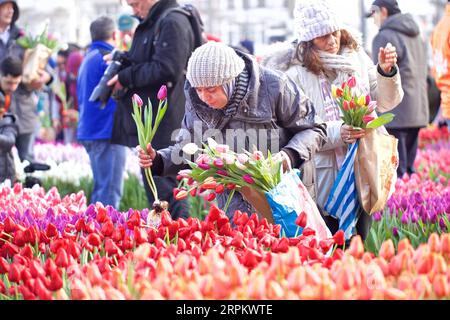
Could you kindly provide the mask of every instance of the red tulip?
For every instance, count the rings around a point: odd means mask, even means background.
[[[75,223],[75,227],[78,233],[79,232],[85,231],[85,227],[86,228],[84,219],[80,219]]]
[[[33,278],[44,277],[45,277],[45,272],[39,260],[32,260],[29,265],[30,271],[31,274]]]
[[[4,232],[8,233],[9,234],[15,231],[16,229],[16,225],[14,221],[9,216],[5,219],[4,224]]]
[[[137,227],[135,227],[134,230],[134,238],[136,242],[137,245],[139,245],[143,243],[148,242],[148,236],[144,229]]]
[[[108,217],[106,208],[100,207],[99,209],[98,207],[98,212],[96,216],[96,220],[100,223],[105,223],[103,222],[107,221]]]
[[[87,238],[87,241],[91,246],[96,247],[100,246],[101,242],[102,242],[100,236],[96,233],[90,233]]]
[[[134,210],[130,217],[127,221],[127,223],[128,229],[133,230],[135,226],[140,226],[141,220],[140,214],[139,211],[135,210]]]
[[[108,256],[112,256],[116,254],[117,254],[119,249],[115,243],[112,239],[107,239],[105,242],[105,252],[106,252]]]
[[[3,254],[4,252],[3,257],[7,258],[9,257],[11,258],[15,256],[19,251],[18,247],[16,245],[9,242],[6,242],[3,246],[2,248]]]
[[[306,237],[313,235],[313,237],[316,233],[316,231],[310,228],[304,228],[302,234]]]
[[[57,269],[57,267],[53,259],[47,259],[44,266],[44,269],[47,275],[48,275],[56,271]]]
[[[0,257],[0,275],[3,274],[4,274],[8,273],[10,266],[6,259],[5,259],[2,257]]]
[[[356,105],[353,99],[350,101],[349,107],[351,110],[352,108],[352,110],[356,108]]]
[[[6,293],[6,287],[3,281],[2,280],[1,278],[0,281],[0,294],[1,294],[5,295]]]
[[[345,111],[349,111],[350,109],[349,102],[345,100],[344,102],[343,100],[343,110]]]
[[[233,190],[236,189],[236,184],[230,183],[227,185],[227,189],[229,190]]]
[[[334,240],[332,239],[325,239],[327,240],[322,240],[319,242],[319,246],[324,254],[326,254],[330,249],[333,245],[334,244]]]
[[[337,88],[336,92],[336,96],[340,98],[341,97],[343,96],[343,90],[341,88]]]
[[[345,235],[343,231],[344,230],[339,230],[333,237],[333,238],[335,242],[338,246],[343,246],[345,241]]]
[[[205,198],[206,201],[210,202],[214,200],[215,200],[216,196],[216,195],[215,193],[212,193],[208,194]]]
[[[18,264],[15,263],[11,264],[9,269],[8,276],[9,281],[12,282],[19,283],[21,280],[21,271],[23,267],[22,267]]]
[[[44,284],[40,278],[37,278],[35,282],[34,292],[37,294],[40,300],[51,300],[52,298],[51,292],[46,288]]]
[[[61,276],[55,269],[55,271],[50,273],[50,280],[47,285],[47,288],[51,291],[56,291],[60,290],[63,286],[63,281]]]
[[[45,233],[48,238],[52,238],[58,236],[58,231],[55,225],[51,223],[49,223],[46,229],[46,231]]]
[[[160,89],[157,96],[159,100],[165,100],[167,97],[167,87],[166,85],[162,85]]]
[[[206,221],[210,221],[212,222],[217,221],[222,214],[222,211],[214,205],[212,205],[210,209],[209,213],[206,219],[208,220]]]
[[[59,249],[56,256],[55,263],[58,267],[62,268],[66,268],[69,264],[69,262],[67,254],[65,249],[63,248],[59,248]]]
[[[305,228],[307,223],[307,216],[305,212],[301,212],[299,216],[297,218],[295,222],[295,224],[302,228]]]
[[[114,231],[114,225],[111,220],[108,220],[107,222],[102,225],[101,229],[101,233],[106,237],[111,237]]]
[[[25,301],[26,300],[34,300],[36,299],[35,295],[31,292],[31,290],[26,287],[27,286],[22,285],[20,286],[19,287],[19,291],[22,295]]]
[[[171,217],[169,212],[167,211],[163,211],[161,215],[161,225],[166,227],[171,225],[173,223],[173,219]]]
[[[20,255],[23,257],[27,258],[31,260],[33,257],[33,251],[31,247],[29,246],[31,245],[27,245],[20,251]]]

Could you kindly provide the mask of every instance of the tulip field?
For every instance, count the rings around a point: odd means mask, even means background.
[[[447,130],[429,128],[421,132],[421,145],[416,164],[418,173],[398,179],[395,192],[384,211],[375,214],[371,233],[364,243],[360,237],[354,237],[346,248],[342,230],[328,239],[318,240],[314,231],[306,227],[305,216],[300,215],[296,222],[304,231],[295,238],[280,238],[280,226],[271,224],[252,213],[236,212],[232,221],[212,203],[206,216],[196,214],[187,219],[172,220],[167,211],[157,220],[145,206],[138,203],[116,209],[99,203],[89,204],[87,198],[91,177],[83,154],[77,146],[36,145],[36,158],[48,163],[53,154],[52,171],[35,174],[45,181],[51,181],[56,186],[70,185],[80,189],[64,196],[58,188],[47,185],[26,189],[20,184],[0,186],[0,300],[37,299],[71,300],[88,299],[102,300],[139,299],[210,299],[257,300],[338,299],[351,300],[450,299],[450,143]],[[128,162],[125,180],[133,177],[135,186],[141,183],[137,160]],[[137,192],[133,201],[146,201]]]

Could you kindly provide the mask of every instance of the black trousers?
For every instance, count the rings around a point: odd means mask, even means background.
[[[356,234],[360,236],[361,236],[362,240],[365,241],[369,234],[371,226],[372,226],[373,218],[365,212],[362,210],[358,219],[356,226]],[[327,226],[332,234],[333,236],[339,229],[339,220],[336,219],[330,216],[323,216],[323,218]]]
[[[173,194],[173,189],[178,187],[178,183],[175,177],[168,176],[168,177],[153,176],[156,186],[158,190],[158,196],[161,201],[167,201],[169,204],[169,211],[173,219],[177,219],[181,217],[186,218],[189,216],[189,208],[188,201],[184,200],[178,201],[174,199]],[[154,202],[154,197],[147,182],[144,170],[141,169],[141,173],[143,178],[145,191],[149,202],[149,209],[151,209]]]
[[[405,173],[409,174],[409,175],[415,172],[414,165],[415,158],[417,153],[419,132],[420,128],[406,128],[402,129],[387,129],[389,133],[394,136],[398,139],[399,165],[397,171],[398,178],[402,178]]]

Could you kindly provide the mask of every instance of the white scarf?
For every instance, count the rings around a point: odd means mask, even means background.
[[[331,54],[324,51],[319,51],[319,56],[325,68],[325,73],[319,76],[319,80],[322,88],[322,92],[325,112],[326,117],[324,121],[332,121],[341,120],[341,112],[339,106],[331,94],[331,86],[332,84],[339,87],[352,76],[358,77],[357,68],[359,61],[355,60],[356,56],[354,50],[344,48],[340,54]],[[336,148],[335,151],[336,158],[339,168],[341,167],[345,158],[346,148]]]

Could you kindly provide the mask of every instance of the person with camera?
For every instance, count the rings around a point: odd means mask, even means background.
[[[132,115],[132,95],[137,94],[145,101],[151,100],[155,115],[158,106],[157,95],[158,91],[162,85],[166,85],[168,89],[169,108],[153,141],[154,148],[162,149],[170,146],[172,133],[179,128],[184,114],[185,97],[183,91],[187,63],[195,45],[195,35],[189,19],[186,15],[172,9],[180,7],[176,0],[127,0],[128,5],[132,7],[135,15],[141,20],[136,30],[130,50],[123,55],[122,70],[108,82],[110,86],[115,86],[115,96],[118,102],[113,129],[112,142],[130,147],[134,147],[138,144],[137,131]],[[176,176],[168,176],[166,177],[155,177],[155,182],[161,198],[169,201],[171,213],[174,218],[187,215],[188,210],[186,201],[180,202],[174,200],[172,191],[177,185]],[[144,178],[146,192],[150,205],[154,202],[153,196]]]
[[[78,73],[77,90],[79,109],[79,119],[77,131],[77,139],[85,148],[89,156],[93,175],[94,185],[90,201],[94,203],[98,201],[118,209],[123,191],[123,177],[126,159],[126,150],[124,146],[111,143],[113,121],[116,104],[111,97],[104,106],[98,101],[89,101],[91,94],[107,68],[107,63],[103,60],[103,56],[111,52],[114,48],[115,40],[114,36],[116,29],[114,21],[107,17],[100,17],[91,23],[90,30],[92,41]]]
[[[9,111],[11,103],[11,94],[16,91],[21,81],[22,75],[22,64],[21,60],[13,57],[7,57],[0,63],[0,183],[1,183],[8,179],[14,184],[16,177],[14,158],[12,153],[12,149],[15,144],[18,133],[18,128],[15,122],[15,117]]]

